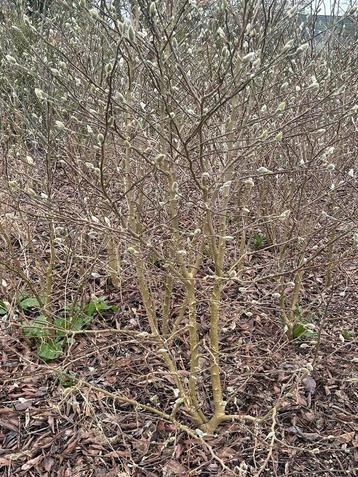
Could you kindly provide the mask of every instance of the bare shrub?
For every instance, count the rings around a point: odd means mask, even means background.
[[[227,297],[251,293],[252,287],[266,284],[267,296],[290,340],[296,336],[304,274],[325,269],[327,290],[333,284],[335,267],[352,258],[357,241],[356,180],[356,37],[356,14],[353,10],[335,19],[325,33],[317,36],[315,12],[308,18],[304,1],[291,8],[287,2],[199,2],[190,1],[101,3],[101,9],[85,1],[74,3],[62,0],[51,4],[46,15],[28,16],[22,11],[8,10],[1,23],[1,101],[2,169],[1,268],[9,295],[17,288],[31,289],[52,331],[58,309],[72,302],[84,303],[91,292],[91,280],[101,276],[122,292],[128,283],[135,283],[145,310],[145,331],[137,330],[138,340],[151,337],[171,374],[178,399],[175,407],[183,406],[198,429],[212,433],[222,421],[243,418],[226,414],[220,362],[220,332],[233,316],[251,312],[247,304],[243,308]],[[271,268],[252,271],[251,264],[263,254],[272,254]],[[349,41],[339,25],[344,21],[352,25]]]

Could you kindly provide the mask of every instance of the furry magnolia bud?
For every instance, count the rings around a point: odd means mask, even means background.
[[[277,108],[277,112],[283,112],[285,110],[286,106],[286,101],[281,101],[283,102],[280,102]]]
[[[128,36],[129,40],[133,43],[135,42],[135,32],[132,26],[133,25],[130,25],[128,31]]]
[[[296,49],[297,53],[301,53],[307,51],[309,48],[309,44],[307,43],[305,43],[303,44]]]
[[[242,58],[242,63],[247,63],[251,62],[255,59],[256,55],[256,53],[255,52],[251,52],[247,54]]]
[[[150,16],[153,17],[156,15],[156,6],[155,2],[152,2],[150,5],[150,10],[149,8]]]

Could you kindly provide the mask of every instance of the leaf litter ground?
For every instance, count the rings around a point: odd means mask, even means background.
[[[318,348],[317,337],[302,338],[293,343],[287,343],[277,316],[264,287],[249,289],[243,294],[234,287],[228,290],[222,312],[225,319],[221,337],[223,374],[228,412],[263,416],[278,403],[276,417],[259,424],[227,423],[221,426],[213,437],[207,438],[210,449],[197,440],[152,414],[122,403],[81,384],[81,380],[108,391],[156,406],[170,414],[176,401],[172,379],[149,341],[139,342],[129,335],[118,333],[92,333],[78,336],[61,359],[46,363],[38,357],[34,344],[19,330],[5,323],[1,332],[0,476],[48,477],[135,476],[139,477],[218,476],[354,476],[358,460],[357,365],[356,319],[358,315],[357,280],[352,266],[341,275],[344,286],[335,286]],[[102,289],[98,293],[107,294],[111,303],[120,304],[116,315],[105,315],[91,324],[92,330],[129,328],[143,332],[144,311],[134,287],[124,292],[120,299],[114,290]],[[304,288],[303,302],[313,303],[318,295],[317,278],[307,276]],[[202,359],[203,378],[199,385],[204,389],[208,363]],[[187,417],[182,411],[177,417],[184,423],[189,424]],[[204,343],[206,331],[204,318],[200,327]],[[314,363],[312,374],[306,372],[308,363]],[[185,350],[185,343],[178,340],[175,346]],[[210,403],[203,402],[204,407],[210,413]],[[342,280],[336,275],[337,285]],[[182,350],[183,362],[187,358]]]

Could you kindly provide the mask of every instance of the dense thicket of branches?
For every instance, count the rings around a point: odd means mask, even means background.
[[[354,26],[348,38],[338,27],[343,18],[337,16],[329,28],[316,39],[314,15],[307,19],[305,1],[293,7],[287,1],[160,1],[101,2],[99,8],[90,2],[62,1],[37,4],[35,15],[5,7],[0,27],[1,168],[1,236],[0,265],[10,303],[13,290],[27,287],[37,298],[51,330],[57,313],[69,302],[84,303],[93,277],[104,277],[121,290],[129,283],[136,283],[146,314],[138,340],[150,334],[171,373],[179,401],[201,430],[212,433],[223,420],[236,418],[226,413],[220,361],[220,331],[231,312],[226,290],[239,288],[243,294],[253,283],[269,283],[269,298],[290,340],[298,321],[302,281],[309,270],[325,269],[327,290],[331,285],[335,267],[352,257],[357,243],[356,163],[357,145],[357,30]],[[257,276],[250,275],[250,263],[256,247],[275,253],[275,264]],[[357,16],[354,7],[343,16],[356,26]]]

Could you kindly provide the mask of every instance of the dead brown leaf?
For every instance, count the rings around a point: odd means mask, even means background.
[[[177,461],[172,459],[173,460],[170,460],[164,465],[163,470],[163,476],[168,477],[189,477],[189,474],[186,468],[181,464]]]

